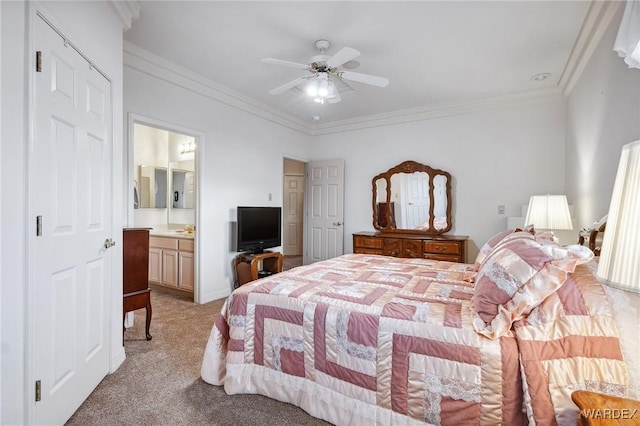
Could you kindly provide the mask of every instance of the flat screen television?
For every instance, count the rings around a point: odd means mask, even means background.
[[[237,252],[245,252],[260,253],[268,248],[281,246],[281,207],[253,207],[241,206],[237,208]]]

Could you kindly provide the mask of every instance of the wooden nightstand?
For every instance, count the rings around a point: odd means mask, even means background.
[[[591,426],[640,425],[640,401],[587,391],[574,391],[571,396],[573,401],[580,410],[580,415],[577,421],[577,426]]]

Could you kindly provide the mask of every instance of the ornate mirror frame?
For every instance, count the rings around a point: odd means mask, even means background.
[[[373,225],[375,229],[382,232],[409,233],[415,234],[420,233],[427,235],[438,235],[448,232],[452,227],[452,220],[451,213],[452,207],[451,184],[451,176],[448,172],[438,169],[434,169],[429,166],[413,161],[406,161],[391,168],[385,172],[377,175],[372,180],[372,199]],[[395,228],[395,215],[390,208],[393,204],[391,198],[392,197],[391,180],[394,175],[401,173],[411,174],[417,172],[423,172],[427,174],[429,178],[428,182],[429,190],[429,202],[428,225],[425,229],[418,228],[408,229]],[[434,211],[436,204],[434,179],[439,176],[443,176],[446,181],[445,187],[446,189],[446,223],[444,227],[436,229]],[[381,185],[386,184],[386,203],[380,203],[378,195],[378,184],[379,180]]]

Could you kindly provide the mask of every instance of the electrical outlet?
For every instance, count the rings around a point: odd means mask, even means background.
[[[272,201],[272,193],[269,193],[268,196],[268,201]]]
[[[505,214],[505,206],[503,205],[498,205],[498,214]]]

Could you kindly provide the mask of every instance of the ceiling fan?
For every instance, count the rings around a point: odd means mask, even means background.
[[[321,53],[311,58],[309,64],[303,64],[272,58],[263,58],[262,62],[270,64],[289,67],[309,71],[310,75],[302,76],[269,91],[271,95],[276,95],[298,86],[303,86],[306,93],[319,103],[336,103],[341,101],[340,92],[337,85],[343,86],[343,94],[347,90],[354,90],[344,80],[362,83],[380,87],[386,87],[390,81],[386,78],[341,69],[345,64],[359,56],[361,52],[349,47],[345,47],[332,56],[324,54],[330,45],[329,41],[322,39],[315,42],[315,46]]]

